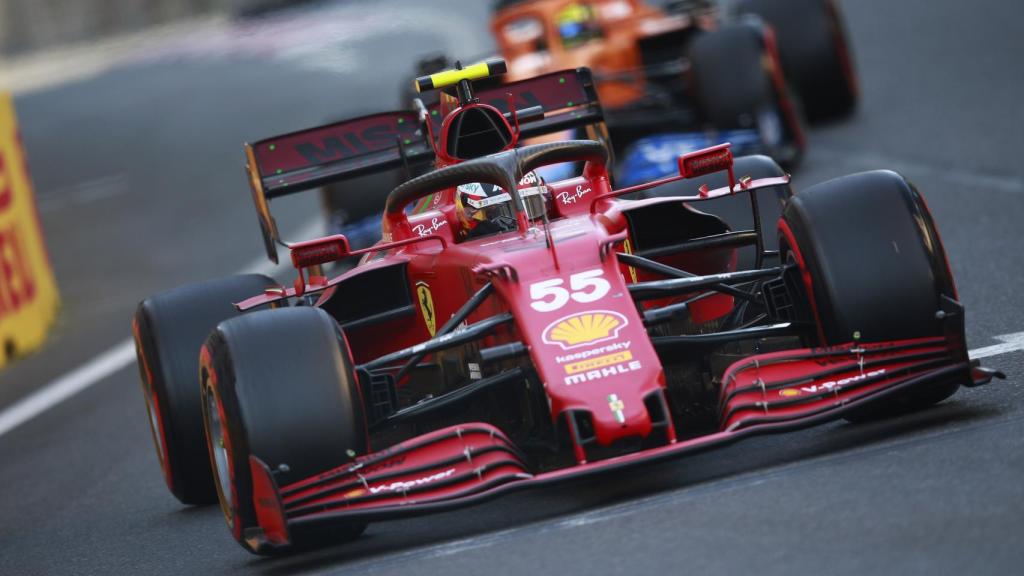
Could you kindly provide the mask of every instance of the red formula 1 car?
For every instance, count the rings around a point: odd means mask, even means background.
[[[458,84],[459,105],[446,114],[435,151],[448,165],[396,187],[385,201],[382,243],[354,251],[341,235],[288,245],[299,277],[289,288],[262,277],[244,276],[182,288],[145,300],[133,323],[156,445],[169,486],[182,501],[200,503],[216,494],[235,539],[252,552],[267,553],[357,535],[371,522],[465,506],[517,490],[685,455],[755,435],[802,428],[837,418],[868,419],[922,408],[994,376],[968,359],[963,326],[964,316],[937,231],[920,192],[894,172],[876,171],[839,178],[791,195],[788,176],[750,178],[748,159],[733,159],[728,144],[680,156],[677,176],[622,190],[609,186],[606,146],[586,139],[515,147],[521,134],[516,116],[475,100],[469,70],[420,79],[422,89]],[[413,143],[412,137],[373,151],[361,139],[335,134],[353,153],[322,162],[308,152],[321,144],[327,127],[262,141],[247,148],[254,196],[268,242],[278,241],[266,200],[396,162]],[[698,208],[738,196],[746,199],[754,216],[752,229],[738,229]],[[544,182],[538,169],[561,162],[583,167],[579,177]],[[360,265],[331,280],[319,275],[322,264],[361,255]],[[685,186],[683,196],[630,199],[647,188]],[[769,222],[760,215],[783,197],[781,216]]]

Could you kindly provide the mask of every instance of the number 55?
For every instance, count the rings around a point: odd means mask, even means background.
[[[611,289],[610,283],[603,278],[603,272],[600,268],[575,274],[570,276],[570,284],[571,292],[562,287],[564,280],[559,278],[534,283],[530,287],[531,307],[540,312],[548,312],[558,310],[567,304],[570,299],[580,303],[590,303],[602,299]]]

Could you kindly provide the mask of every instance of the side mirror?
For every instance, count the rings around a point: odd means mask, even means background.
[[[298,272],[298,276],[294,283],[295,295],[300,296],[306,292],[307,284],[304,271],[308,271],[310,275],[309,284],[315,288],[327,286],[327,279],[322,276],[321,266],[341,259],[352,254],[347,238],[343,235],[335,235],[289,245],[293,265]]]
[[[289,245],[293,266],[299,270],[319,266],[340,260],[351,254],[350,245],[345,235],[335,235]]]
[[[679,156],[678,161],[679,173],[681,177],[687,179],[727,170],[729,174],[730,189],[735,187],[733,168],[733,157],[729,143],[723,144]]]

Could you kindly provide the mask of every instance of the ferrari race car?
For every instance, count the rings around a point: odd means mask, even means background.
[[[728,144],[680,155],[676,175],[618,190],[610,185],[607,147],[590,139],[517,146],[528,127],[517,119],[528,110],[502,110],[475,97],[472,82],[478,67],[418,79],[423,90],[458,85],[458,105],[445,115],[437,141],[428,115],[389,115],[386,127],[334,125],[246,145],[252,192],[268,248],[285,244],[298,275],[290,287],[255,274],[210,281],[156,295],[140,303],[132,325],[155,444],[167,485],[183,503],[219,502],[233,537],[250,552],[266,554],[355,537],[371,522],[468,506],[502,494],[682,456],[757,435],[797,429],[839,418],[867,420],[924,408],[997,375],[967,358],[963,312],[937,230],[920,192],[896,172],[876,171],[843,177],[791,194],[788,175],[750,177],[751,169],[775,164],[766,157],[734,158]],[[381,242],[354,250],[343,235],[286,244],[280,241],[267,201],[397,164],[428,145],[447,165],[397,186],[384,201]],[[748,203],[753,225],[741,230],[701,209],[737,197]],[[320,274],[322,265],[358,255],[360,265],[332,279]],[[543,167],[559,164],[582,167],[562,180],[543,179]],[[669,186],[682,187],[683,195],[643,197],[643,193]],[[331,138],[338,142],[332,155],[324,153]]]

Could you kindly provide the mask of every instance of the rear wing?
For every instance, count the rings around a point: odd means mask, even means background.
[[[380,113],[287,134],[245,145],[249,180],[269,257],[276,263],[276,244],[280,239],[268,206],[269,200],[336,182],[430,160],[434,157],[434,148],[419,112],[410,110]],[[544,117],[522,125],[520,129],[521,138],[530,138],[603,122],[604,116],[589,69],[582,68],[547,74],[498,86],[475,90],[477,98],[507,114],[511,113],[509,102],[518,110],[539,106],[544,110]],[[437,104],[426,110],[433,134],[439,134],[443,118]]]
[[[375,114],[270,138],[245,147],[251,154],[249,169],[259,180],[267,200],[317,187],[329,183],[402,166],[403,152],[409,162],[433,156],[433,149],[420,128],[419,113],[412,111],[397,111]]]
[[[530,138],[603,122],[604,115],[589,68],[579,68],[574,70],[560,71],[485,89],[477,89],[475,94],[482,103],[489,104],[507,114],[511,112],[509,108],[509,93],[517,110],[540,106],[544,111],[544,118],[520,126],[520,138]]]

